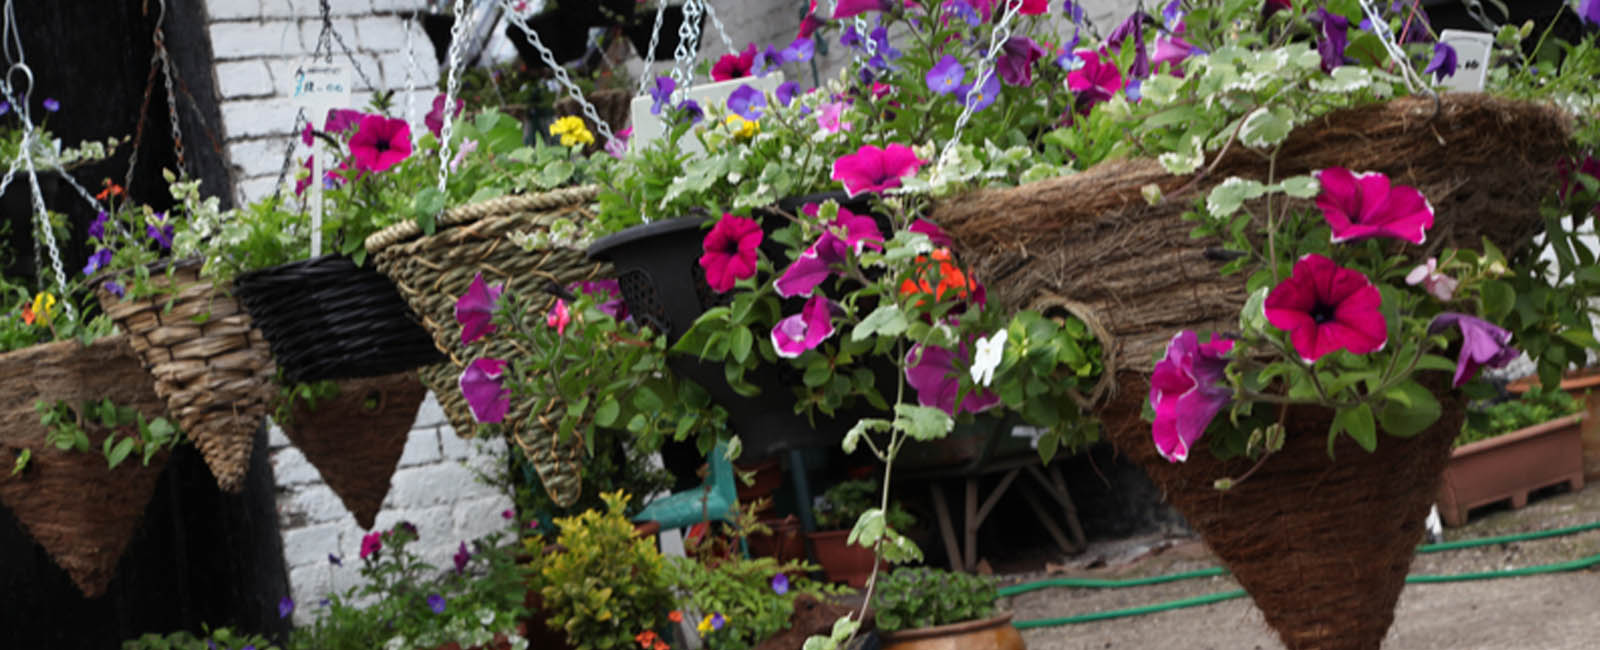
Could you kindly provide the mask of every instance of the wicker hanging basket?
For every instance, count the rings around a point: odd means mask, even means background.
[[[1380,647],[1461,415],[1441,389],[1446,417],[1412,440],[1384,437],[1371,455],[1342,440],[1334,462],[1327,458],[1325,434],[1331,414],[1314,408],[1290,412],[1288,446],[1246,482],[1223,494],[1212,488],[1212,480],[1244,473],[1201,452],[1175,466],[1157,456],[1142,412],[1153,361],[1178,329],[1225,331],[1234,327],[1246,296],[1243,276],[1221,276],[1204,251],[1218,242],[1190,238],[1193,225],[1180,217],[1214,185],[1231,176],[1265,179],[1267,162],[1253,153],[1227,153],[1205,179],[1170,175],[1152,160],[1107,163],[1080,173],[1007,189],[983,190],[945,202],[931,216],[954,237],[963,258],[989,289],[989,300],[1013,309],[1050,294],[1069,298],[1100,323],[1107,370],[1116,379],[1098,411],[1111,444],[1142,466],[1237,577],[1290,650],[1369,650]],[[1416,97],[1332,113],[1296,129],[1277,156],[1278,178],[1335,166],[1384,172],[1398,183],[1418,187],[1437,210],[1428,246],[1476,246],[1483,236],[1509,251],[1524,247],[1543,225],[1537,206],[1553,188],[1555,163],[1569,153],[1570,122],[1553,108],[1473,94],[1450,94],[1439,103]],[[1140,190],[1155,184],[1166,198],[1157,205],[1147,203]]]
[[[304,382],[385,375],[443,361],[442,355],[387,276],[371,268],[358,266],[346,256],[327,255],[239,275],[234,292],[270,345],[275,362],[289,382]]]
[[[349,510],[363,529],[371,529],[390,487],[390,479],[404,450],[408,435],[425,394],[424,388],[414,373],[402,372],[383,376],[340,380],[338,395],[310,409],[299,403],[293,411],[290,422],[281,423],[287,437],[319,471],[323,479]]]
[[[507,290],[533,300],[537,313],[543,313],[556,299],[545,289],[608,276],[609,265],[588,261],[582,248],[557,246],[528,253],[509,240],[509,234],[547,231],[558,218],[578,222],[591,217],[588,206],[598,191],[590,185],[530,195],[504,197],[449,210],[439,221],[436,233],[427,236],[412,222],[398,224],[370,236],[365,243],[379,270],[390,277],[450,362],[420,368],[421,381],[435,393],[458,436],[473,436],[477,427],[457,382],[464,367],[477,357],[509,359],[520,353],[512,340],[494,333],[468,348],[460,344],[460,328],[454,317],[454,305],[479,272],[490,285],[507,284]],[[577,437],[562,441],[530,402],[514,403],[504,421],[507,433],[535,465],[552,499],[559,505],[571,505],[581,494],[579,478],[583,449]]]
[[[72,340],[36,346],[0,355],[0,382],[6,389],[0,396],[0,460],[8,470],[0,473],[0,499],[89,599],[102,594],[113,577],[121,556],[140,522],[169,455],[160,451],[146,467],[135,454],[111,470],[99,449],[108,432],[89,421],[84,423],[91,442],[89,451],[61,450],[46,441],[47,431],[34,407],[37,401],[64,401],[76,408],[84,401],[108,399],[153,418],[165,413],[166,402],[155,394],[152,381],[129,347],[123,335],[98,340],[86,347]],[[14,477],[9,470],[18,454],[26,448],[32,456],[24,471]]]
[[[200,451],[221,490],[235,494],[242,489],[255,434],[276,391],[273,382],[275,369],[266,340],[251,324],[250,317],[233,298],[217,293],[210,282],[199,278],[200,260],[192,259],[174,263],[170,276],[164,271],[151,273],[150,282],[157,287],[176,287],[176,291],[126,301],[101,288],[96,293],[105,312],[128,336],[129,343],[155,381],[155,393],[167,401],[167,410]]]

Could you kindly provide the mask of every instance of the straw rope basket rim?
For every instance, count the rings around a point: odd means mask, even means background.
[[[589,201],[599,194],[599,186],[593,184],[555,189],[531,194],[509,195],[448,209],[437,221],[439,230],[477,221],[489,216],[541,210]],[[369,254],[375,255],[390,247],[416,238],[425,234],[415,221],[407,220],[390,226],[371,235],[363,243]]]

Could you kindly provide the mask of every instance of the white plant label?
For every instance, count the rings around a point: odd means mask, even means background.
[[[295,105],[307,109],[308,118],[318,118],[329,109],[346,107],[350,105],[352,90],[351,71],[347,66],[319,61],[304,61],[294,65],[287,76],[289,86],[286,93]]]
[[[1481,92],[1485,86],[1487,71],[1495,38],[1489,33],[1473,31],[1447,29],[1440,32],[1439,41],[1452,47],[1456,51],[1457,63],[1455,74],[1446,78],[1441,82],[1450,91]]]

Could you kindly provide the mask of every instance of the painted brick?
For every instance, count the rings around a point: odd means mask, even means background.
[[[333,587],[331,571],[324,561],[322,564],[310,564],[291,568],[288,573],[291,586],[291,597],[295,603],[293,618],[295,625],[306,625],[315,621],[322,608],[319,604],[321,599],[326,597]]]
[[[309,523],[318,523],[337,522],[344,519],[353,519],[333,491],[324,484],[314,484],[296,488],[292,488],[286,499],[280,499],[279,506],[280,519],[287,517],[292,518],[299,516]]]
[[[356,33],[356,20],[349,18],[336,18],[331,21],[333,30],[337,34],[330,36],[330,44],[332,55],[344,62],[345,50],[340,47],[339,40],[342,36],[344,44],[357,53],[364,49]],[[321,20],[307,19],[298,21],[298,41],[303,53],[308,54],[315,51],[322,29]]]
[[[442,459],[437,429],[433,428],[413,429],[409,434],[403,453],[399,461],[399,467],[408,467],[425,464],[436,463]]]
[[[223,118],[230,139],[280,135],[288,135],[294,125],[298,109],[288,99],[264,99],[262,100],[244,100],[225,102],[222,107]],[[274,162],[281,164],[281,157]]]
[[[286,563],[290,567],[314,564],[326,564],[327,554],[338,552],[340,544],[339,526],[331,523],[311,526],[288,531],[283,534],[284,552]]]
[[[511,498],[503,495],[495,495],[464,501],[458,501],[453,509],[454,536],[464,540],[476,539],[488,533],[506,529],[511,522],[502,517],[502,513],[512,506]]]
[[[292,444],[276,423],[272,423],[269,427],[268,434],[268,441],[269,449],[276,449],[289,446]]]
[[[430,391],[426,395],[419,408],[415,421],[414,427],[434,427],[448,422],[446,416],[434,393]]]
[[[285,151],[285,142],[277,139],[255,139],[241,141],[237,140],[230,142],[228,146],[229,160],[238,172],[247,177],[274,176],[281,170]],[[289,118],[293,120],[293,112]]]
[[[465,460],[472,454],[475,441],[471,439],[466,439],[455,435],[452,429],[450,435],[444,435],[441,430],[440,442],[445,458],[455,461]]]
[[[466,468],[453,462],[398,469],[391,480],[391,489],[384,503],[386,513],[391,508],[417,508],[449,503],[454,500],[463,488],[473,485],[474,477]],[[380,523],[383,516],[380,512]]]
[[[234,62],[218,64],[216,70],[221,96],[226,99],[272,95],[276,92],[273,79],[266,64],[258,60],[246,60]]]
[[[288,486],[317,483],[321,483],[323,479],[319,472],[308,460],[300,450],[291,446],[273,452],[271,456],[273,472],[277,485],[282,486]]]
[[[276,183],[276,175],[247,178],[236,182],[236,188],[240,196],[240,204],[245,204],[268,197],[273,193]]]
[[[356,24],[361,49],[379,52],[398,51],[403,50],[407,31],[405,21],[394,15],[372,16],[359,19]],[[413,40],[418,35],[413,34]]]
[[[420,9],[425,8],[428,3],[422,0],[372,0],[372,10],[379,13],[408,12]]]
[[[213,23],[209,29],[215,58],[220,61],[262,57],[275,57],[294,56],[305,52],[301,47],[298,28],[293,21],[267,21],[263,22],[243,22]]]

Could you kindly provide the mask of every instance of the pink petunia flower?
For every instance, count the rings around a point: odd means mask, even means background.
[[[726,54],[719,58],[710,71],[714,81],[724,81],[751,76],[754,67],[757,50],[755,43],[750,43],[744,51],[736,54]]]
[[[872,217],[854,214],[841,206],[839,213],[822,235],[774,281],[774,286],[781,297],[809,296],[815,287],[832,275],[836,268],[844,265],[849,255],[858,254],[866,247],[881,251],[884,239]],[[815,215],[816,205],[807,205],[808,214]]]
[[[703,254],[699,259],[699,265],[705,270],[708,286],[719,293],[730,291],[737,281],[752,277],[755,273],[759,247],[762,241],[763,233],[758,223],[751,218],[726,214],[717,222],[703,240]]]
[[[1031,39],[1024,36],[1013,36],[1003,44],[1001,53],[995,63],[997,73],[1002,81],[1009,85],[1027,87],[1033,83],[1032,69],[1035,62],[1043,56],[1044,50]]]
[[[1434,210],[1418,190],[1408,186],[1392,186],[1388,177],[1381,173],[1371,172],[1358,175],[1343,167],[1333,167],[1315,173],[1322,188],[1316,202],[1332,230],[1332,241],[1336,243],[1373,237],[1389,237],[1417,244],[1425,242],[1426,232],[1434,223]]]
[[[444,118],[444,109],[446,98],[444,94],[437,94],[433,100],[431,110],[426,114],[424,119],[426,127],[436,137],[441,136]],[[455,107],[452,113],[452,119],[459,116],[464,107],[464,100],[457,98],[455,102]]]
[[[1455,279],[1437,271],[1437,259],[1430,257],[1425,263],[1414,268],[1405,278],[1406,284],[1414,286],[1421,283],[1427,292],[1440,301],[1449,301],[1460,283]]]
[[[919,405],[938,408],[953,416],[956,414],[956,398],[960,391],[962,377],[970,376],[971,356],[967,343],[962,343],[959,355],[942,347],[919,344],[912,347],[905,358],[907,382],[917,391]],[[960,406],[962,412],[975,413],[990,409],[1000,404],[1000,397],[994,392],[981,388],[976,388],[967,393]]]
[[[842,122],[841,116],[846,104],[842,102],[829,102],[820,106],[816,117],[819,128],[826,134],[835,134],[842,130],[847,131],[852,130],[852,123]]]
[[[462,327],[461,340],[463,345],[467,345],[485,335],[493,332],[497,328],[491,322],[497,302],[505,287],[504,282],[497,287],[490,287],[478,272],[464,294],[458,298],[455,308],[455,318]]]
[[[566,286],[569,292],[586,294],[595,297],[597,301],[596,308],[603,313],[621,322],[630,318],[626,303],[621,295],[619,282],[614,277],[600,280],[575,282]]]
[[[890,0],[838,0],[831,18],[836,19],[849,18],[870,11],[884,11],[892,7]]]
[[[854,154],[849,154],[836,159],[833,165],[831,178],[841,182],[849,196],[853,197],[864,192],[878,192],[900,186],[902,177],[916,173],[926,161],[918,158],[911,148],[894,142],[883,148],[868,144],[863,146]]]
[[[546,316],[546,322],[548,326],[556,329],[558,335],[564,335],[565,329],[571,322],[571,313],[568,304],[565,300],[558,298],[555,303]]]
[[[1485,365],[1495,368],[1502,368],[1518,357],[1521,352],[1509,345],[1512,336],[1510,332],[1484,320],[1464,314],[1445,312],[1435,317],[1428,327],[1429,334],[1439,334],[1454,326],[1462,333],[1462,342],[1457,367],[1453,379],[1453,385],[1460,388],[1475,375],[1479,368]]]
[[[363,536],[358,557],[365,559],[381,550],[382,546],[382,532],[378,531],[374,531]]]
[[[945,233],[935,224],[922,218],[918,218],[909,226],[908,230],[926,235],[934,246],[938,248],[949,248],[953,246],[953,242],[949,236]]]
[[[502,380],[507,363],[503,360],[490,358],[479,358],[470,363],[458,380],[459,387],[470,408],[475,420],[486,423],[497,423],[503,420],[509,409],[510,390],[502,385]]]
[[[1177,35],[1162,37],[1157,39],[1154,53],[1150,60],[1150,64],[1153,69],[1159,69],[1162,64],[1170,64],[1170,73],[1176,77],[1183,77],[1184,73],[1181,66],[1182,62],[1195,53],[1196,48]]]
[[[1073,56],[1083,64],[1067,74],[1068,89],[1074,93],[1076,109],[1080,114],[1087,115],[1092,106],[1110,99],[1123,89],[1124,85],[1123,77],[1114,60],[1109,57],[1102,58],[1099,52],[1092,50],[1076,50]]]
[[[1164,358],[1156,364],[1151,379],[1149,401],[1156,414],[1151,433],[1158,453],[1170,462],[1183,462],[1216,414],[1232,399],[1232,391],[1223,384],[1226,359],[1235,342],[1219,338],[1202,344],[1193,330],[1182,330],[1169,341]]]
[[[1318,254],[1307,254],[1294,265],[1290,277],[1271,290],[1264,304],[1265,317],[1273,326],[1289,332],[1296,352],[1308,362],[1314,362],[1330,352],[1343,349],[1359,356],[1381,349],[1387,341],[1387,324],[1380,310],[1381,294],[1365,275],[1336,265],[1332,260]]]
[[[837,307],[826,297],[819,294],[810,298],[799,313],[781,319],[772,329],[770,333],[772,343],[778,355],[785,358],[795,358],[807,351],[815,348],[835,333],[833,317]]]
[[[409,128],[404,120],[387,118],[381,115],[366,115],[361,119],[357,132],[349,141],[349,148],[357,169],[362,171],[383,172],[409,157],[412,151]]]

